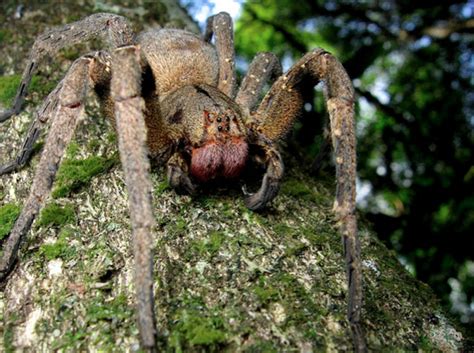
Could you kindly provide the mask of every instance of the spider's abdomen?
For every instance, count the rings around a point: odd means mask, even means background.
[[[169,93],[181,87],[188,85],[205,83],[213,86],[217,84],[218,72],[218,62],[216,50],[211,44],[204,42],[197,36],[193,34],[182,30],[174,29],[156,29],[141,33],[137,40],[141,48],[141,52],[152,71],[154,76],[156,87],[161,99]]]
[[[191,173],[199,182],[206,182],[216,178],[234,178],[239,176],[245,165],[248,153],[248,144],[241,138],[232,138],[225,141],[215,141],[209,142],[201,147],[192,149],[191,166]]]

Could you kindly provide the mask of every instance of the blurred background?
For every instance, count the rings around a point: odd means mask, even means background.
[[[285,70],[306,52],[316,47],[321,47],[339,57],[352,79],[356,90],[358,153],[358,203],[361,220],[372,223],[374,229],[387,246],[395,251],[401,263],[415,276],[431,286],[451,313],[467,328],[474,332],[474,161],[473,157],[474,137],[474,1],[399,1],[369,0],[365,1],[223,0],[180,0],[181,4],[203,29],[207,16],[222,11],[230,12],[235,22],[235,40],[240,74],[244,73],[250,60],[260,51],[271,51],[280,57]],[[288,140],[289,152],[315,176],[323,174],[334,175],[326,134],[327,118],[321,87],[308,87],[304,90],[305,103],[300,119]],[[94,11],[118,12],[129,17],[139,14],[137,9],[127,7],[127,1],[103,0],[88,1],[82,0],[70,6],[82,7],[93,2]],[[30,5],[28,1],[4,1],[12,16],[22,16],[22,11]],[[160,22],[160,9],[156,1],[142,0],[149,7],[154,7],[142,21]],[[69,2],[59,1],[58,8]]]
[[[474,129],[474,1],[318,1],[264,0],[257,1],[183,1],[191,15],[203,23],[208,15],[221,11],[229,11],[235,19],[235,38],[240,70],[244,72],[249,61],[260,51],[271,51],[280,57],[285,70],[306,52],[315,47],[323,47],[341,60],[353,81],[357,96],[358,173],[358,203],[361,216],[371,222],[379,237],[398,254],[398,258],[413,275],[431,286],[449,310],[468,328],[474,328]],[[300,121],[290,137],[289,145],[293,154],[311,168],[312,173],[331,172],[330,158],[323,158],[327,149],[326,140],[322,134],[327,122],[323,96],[309,86],[305,93],[306,102]]]

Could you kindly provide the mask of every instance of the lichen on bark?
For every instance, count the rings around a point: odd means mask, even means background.
[[[179,196],[168,187],[162,172],[154,173],[155,247],[156,309],[160,337],[169,351],[277,352],[282,351],[351,351],[350,332],[346,318],[347,290],[342,246],[331,211],[334,189],[333,176],[326,176],[315,179],[309,178],[293,160],[287,159],[287,173],[279,195],[265,212],[255,213],[245,208],[239,186],[206,190],[195,197]],[[24,349],[77,351],[81,350],[138,351],[138,331],[135,323],[133,275],[127,196],[120,165],[115,162],[66,194],[58,195],[54,201],[74,212],[71,222],[35,222],[20,255],[19,262],[0,296],[2,342],[5,352]],[[365,300],[362,321],[371,350],[396,350],[457,351],[462,345],[462,335],[446,317],[430,289],[405,271],[394,254],[378,241],[368,225],[361,221],[359,232],[361,237],[365,284]],[[33,38],[48,26],[76,19],[94,11],[94,3],[86,1],[80,8],[61,5],[55,16],[47,16],[42,5],[27,9],[22,19],[12,20],[13,5],[5,4],[0,19],[5,25],[0,36],[2,52],[8,53],[0,61],[2,75],[18,73]],[[81,124],[68,157],[71,166],[94,157],[106,162],[117,157],[113,130],[101,117],[93,100]],[[14,156],[42,93],[34,90],[23,114],[0,126],[0,147],[2,162]],[[29,192],[38,154],[24,170],[0,178],[0,205],[21,205]],[[74,49],[60,54],[58,60],[45,62],[39,74],[56,83],[62,72],[74,59]],[[137,11],[129,13],[134,21],[149,16],[148,2],[134,1]],[[32,17],[39,26],[34,29]]]

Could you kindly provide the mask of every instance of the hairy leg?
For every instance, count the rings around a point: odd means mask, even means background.
[[[343,67],[336,58],[323,50],[317,49],[307,54],[291,67],[289,71],[278,79],[267,94],[256,112],[256,119],[262,122],[256,130],[273,142],[284,136],[292,126],[301,108],[302,98],[300,91],[302,82],[316,84],[322,80],[325,84],[325,96],[330,118],[331,136],[335,157],[337,186],[334,210],[337,217],[344,244],[349,288],[348,317],[352,331],[355,350],[359,352],[366,351],[365,340],[360,323],[360,315],[363,297],[362,288],[362,271],[360,257],[360,246],[357,234],[356,209],[356,145],[354,119],[354,95],[351,81]]]
[[[211,41],[213,34],[215,35],[215,42],[219,60],[219,76],[218,89],[231,98],[235,97],[236,83],[235,60],[235,53],[233,37],[233,26],[231,17],[224,11],[207,19],[207,25],[203,39],[207,42]]]
[[[84,108],[84,103],[86,96],[90,59],[83,57],[74,62],[68,72],[55,91],[57,96],[51,99],[58,102],[54,110],[51,127],[35,175],[33,184],[28,198],[23,207],[22,211],[13,228],[3,248],[3,255],[0,261],[0,281],[4,280],[13,266],[22,240],[30,228],[32,223],[49,194],[61,159],[73,135],[78,119]]]
[[[282,71],[281,65],[277,57],[272,53],[259,53],[253,60],[239,88],[235,101],[243,110],[248,117],[256,107],[260,97],[259,97],[265,84],[269,81],[274,81],[277,77],[281,75]]]
[[[246,193],[245,203],[248,208],[254,210],[259,210],[266,206],[267,203],[274,199],[277,194],[278,194],[280,181],[284,172],[284,165],[280,154],[274,145],[263,136],[257,135],[251,143],[259,146],[264,152],[264,162],[266,166],[266,171],[263,177],[260,189],[256,193],[250,194],[244,190],[245,195]]]
[[[122,45],[129,44],[133,41],[134,35],[128,22],[125,18],[117,15],[104,13],[99,13],[87,17],[79,21],[52,29],[39,36],[35,41],[31,50],[27,65],[23,73],[20,85],[12,105],[12,108],[0,114],[0,122],[7,120],[14,115],[19,113],[29,85],[33,75],[41,60],[47,55],[52,55],[58,52],[62,48],[98,37],[102,37],[110,46],[114,48]]]
[[[41,131],[45,128],[58,103],[58,93],[62,86],[62,81],[48,96],[43,103],[40,108],[36,110],[33,121],[30,126],[24,141],[16,158],[0,166],[0,175],[21,169],[29,160],[33,151],[34,145],[40,135]],[[92,59],[89,71],[89,75],[92,80],[96,92],[105,90],[110,91],[110,81],[111,77],[110,62],[110,55],[104,51],[98,51],[82,57]],[[101,106],[106,110],[108,109],[113,111],[113,104],[110,98],[106,99],[102,99]],[[116,122],[112,119],[112,125]]]
[[[137,296],[138,322],[142,347],[150,352],[156,349],[156,328],[154,311],[153,288],[153,278],[152,274],[153,260],[152,250],[153,244],[152,231],[155,223],[152,208],[152,188],[149,176],[150,164],[147,156],[146,139],[146,129],[143,111],[146,105],[140,95],[141,73],[138,48],[134,46],[128,46],[117,49],[112,56],[112,73],[111,92],[115,105],[115,112],[120,154],[121,161],[129,194],[129,205],[131,216],[133,235],[132,233],[135,263],[135,281]]]
[[[194,194],[196,190],[196,186],[194,185],[189,177],[188,164],[179,153],[175,153],[167,162],[167,178],[170,185],[179,193]]]
[[[29,160],[33,151],[34,145],[51,116],[56,110],[58,103],[58,94],[62,87],[62,81],[58,85],[48,96],[40,108],[36,110],[34,117],[23,143],[18,153],[16,158],[4,164],[0,164],[0,175],[8,173],[22,168]]]

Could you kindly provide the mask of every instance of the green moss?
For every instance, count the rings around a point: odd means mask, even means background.
[[[115,320],[122,321],[128,319],[132,316],[132,309],[128,307],[127,299],[125,295],[120,294],[110,301],[106,301],[100,297],[92,303],[87,307],[86,320],[91,323],[95,323],[102,320],[108,321],[111,320]]]
[[[53,342],[52,347],[53,350],[70,349],[76,351],[77,348],[84,348],[79,351],[85,351],[85,347],[81,347],[88,336],[88,333],[84,330],[80,330],[76,332],[71,332],[69,331],[64,333],[60,339]]]
[[[9,75],[0,77],[0,103],[7,106],[12,104],[13,100],[20,85],[21,79],[21,75]],[[56,86],[56,82],[53,82],[41,77],[37,76],[33,76],[31,81],[29,87],[28,91],[32,92],[36,92],[42,95],[44,95],[50,92]]]
[[[64,333],[64,327],[50,326],[49,324],[39,322],[37,325],[37,333],[46,335],[46,337],[50,337],[52,331],[58,330],[62,333],[51,345],[52,350],[69,351],[87,351],[92,341],[99,351],[116,351],[116,343],[117,339],[115,332],[119,326],[123,326],[133,330],[133,327],[128,327],[129,324],[134,324],[133,315],[133,308],[128,305],[126,296],[122,294],[112,297],[103,295],[99,293],[81,304],[85,308],[84,321],[78,322]],[[74,312],[73,308],[66,304],[71,293],[63,293],[52,299],[57,303],[58,308],[56,310],[63,320],[67,320],[71,322],[75,322]],[[91,338],[98,332],[102,333],[91,340]]]
[[[49,244],[45,244],[41,245],[40,249],[39,254],[43,256],[48,260],[52,260],[57,258],[61,258],[65,260],[71,259],[75,257],[76,251],[75,247],[71,245],[69,240],[73,235],[72,230],[66,228],[61,230],[59,234],[58,239],[55,243]]]
[[[77,46],[73,46],[75,47],[71,47],[65,48],[60,51],[60,55],[65,59],[73,61],[79,57],[80,57],[81,53],[80,51],[79,51]]]
[[[9,75],[7,76],[0,77],[0,101],[3,105],[7,106],[11,105],[12,102],[15,96],[21,80],[21,75]]]
[[[217,231],[210,232],[209,238],[199,241],[192,244],[191,249],[196,252],[199,257],[206,255],[212,257],[217,254],[222,245],[226,238],[225,234]]]
[[[273,301],[275,301],[278,297],[278,290],[275,288],[270,286],[266,283],[265,279],[263,276],[259,277],[259,283],[252,288],[253,289],[253,293],[257,296],[260,302],[264,305],[266,305]]]
[[[90,151],[96,151],[100,148],[102,144],[101,140],[97,139],[92,139],[88,142],[87,147],[87,149]]]
[[[158,196],[162,194],[166,191],[171,190],[171,186],[169,185],[168,180],[163,180],[165,181],[162,181],[155,187],[154,192],[155,195]]]
[[[226,238],[225,233],[215,231],[210,234],[209,239],[206,245],[206,249],[208,253],[212,256],[216,254],[218,252]]]
[[[58,171],[55,187],[52,193],[53,198],[65,197],[69,195],[70,193],[78,190],[89,183],[93,177],[107,171],[118,162],[118,156],[114,155],[113,157],[109,158],[94,156],[83,159],[66,159],[61,165]]]
[[[0,240],[9,234],[13,225],[20,213],[21,208],[17,205],[10,203],[0,207]]]
[[[5,325],[3,335],[3,341],[4,351],[7,353],[15,352],[16,350],[14,344],[14,330],[15,324],[18,318],[16,314],[12,314],[8,321]]]
[[[62,206],[56,203],[52,203],[44,207],[41,213],[37,223],[38,226],[55,226],[59,227],[68,224],[72,223],[76,220],[74,208],[70,205]]]
[[[74,141],[71,141],[67,147],[66,152],[66,157],[69,159],[71,159],[76,158],[80,150],[80,147],[78,143]]]
[[[202,194],[203,195],[200,195],[195,198],[195,202],[196,202],[203,207],[211,209],[212,208],[216,207],[219,201],[220,200],[216,197]]]
[[[258,341],[247,348],[242,352],[247,353],[275,353],[279,352],[279,351],[272,342],[264,341]]]
[[[109,132],[106,137],[107,142],[108,142],[112,144],[116,144],[117,142],[117,136],[115,132]]]
[[[294,257],[298,256],[306,250],[308,249],[308,246],[302,242],[298,241],[294,241],[288,244],[287,243],[287,248],[285,251],[285,255],[289,257]]]
[[[171,225],[171,227],[169,230],[171,233],[177,235],[186,233],[185,232],[187,227],[187,223],[185,219],[183,217],[179,216],[177,216],[177,217]]]
[[[169,339],[169,344],[176,352],[195,351],[193,348],[199,348],[209,352],[215,352],[219,351],[223,344],[227,342],[227,333],[225,329],[223,320],[219,315],[211,313],[203,307],[197,306],[178,311],[174,326],[171,331],[172,332]]]
[[[0,45],[3,44],[7,44],[11,41],[8,40],[10,36],[9,35],[8,31],[5,29],[1,29],[0,32]]]
[[[294,227],[291,227],[284,223],[277,223],[279,224],[275,224],[272,228],[275,233],[280,237],[289,237],[287,236],[293,237],[298,231],[298,229]]]
[[[52,91],[56,86],[58,82],[57,80],[52,80],[49,78],[42,76],[33,76],[29,87],[29,92],[36,93],[40,95],[41,99]]]
[[[267,279],[269,288],[274,288],[278,290],[278,297],[288,315],[285,325],[291,326],[293,325],[301,327],[308,325],[311,330],[311,323],[316,323],[321,321],[321,315],[325,314],[326,309],[316,304],[314,293],[310,292],[292,275],[287,273],[282,272]]]
[[[289,179],[284,182],[281,187],[281,193],[287,195],[308,201],[318,202],[316,203],[327,201],[325,197],[312,190],[311,188],[302,181],[294,179]]]

